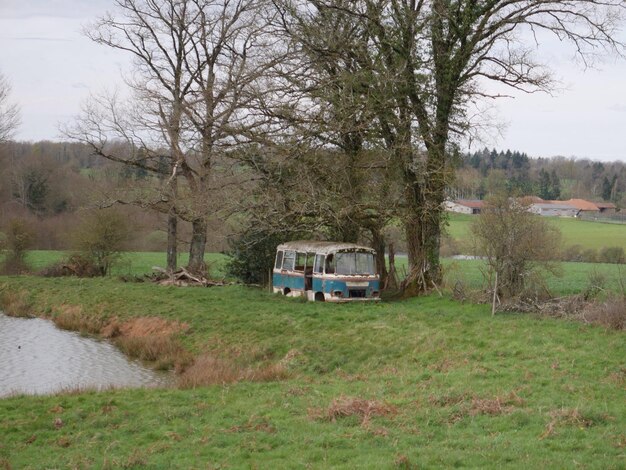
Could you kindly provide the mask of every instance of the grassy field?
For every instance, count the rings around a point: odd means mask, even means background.
[[[561,230],[563,237],[563,246],[581,245],[584,248],[594,249],[598,250],[605,247],[623,247],[626,251],[626,225],[612,224],[579,220],[571,218],[563,218],[551,217],[546,219]],[[470,229],[471,220],[475,220],[475,216],[459,214],[450,214],[449,224],[447,231],[452,239],[462,244],[466,244],[471,240]]]
[[[490,315],[489,306],[458,303],[437,295],[405,301],[339,305],[304,302],[241,286],[214,288],[175,288],[117,280],[117,274],[141,274],[164,262],[162,253],[128,253],[112,277],[101,279],[45,278],[30,276],[0,277],[0,308],[22,310],[58,321],[64,315],[77,313],[83,323],[130,322],[134,319],[157,318],[186,325],[173,339],[199,364],[208,364],[208,385],[167,389],[112,390],[103,392],[81,391],[42,397],[16,396],[0,400],[0,468],[414,468],[433,467],[626,468],[626,338],[623,333],[574,322],[517,314]],[[618,265],[563,263],[563,278],[548,277],[548,284],[556,296],[579,292],[589,284],[589,273],[603,273],[609,289],[617,289]],[[481,287],[481,261],[444,261],[451,284],[458,278],[471,287]],[[36,270],[62,258],[61,252],[30,251],[28,260]],[[224,276],[225,256],[213,253],[206,258],[215,275]]]
[[[604,289],[615,292],[620,292],[622,287],[619,280],[621,276],[622,283],[626,284],[626,266],[616,264],[561,262],[559,275],[544,273],[545,285],[553,296],[560,296],[580,293],[590,286],[591,278],[603,280]],[[480,260],[459,260],[445,259],[443,262],[446,272],[445,276],[448,284],[452,285],[458,280],[462,281],[467,287],[474,289],[487,287],[481,270],[486,265]]]
[[[113,269],[112,275],[139,275],[152,272],[154,266],[163,267],[166,265],[166,256],[164,252],[128,252],[123,255]],[[26,260],[29,266],[36,272],[61,260],[67,254],[61,251],[41,250],[34,250],[27,253]],[[210,253],[205,256],[205,260],[212,275],[216,277],[222,277],[224,274],[224,264],[227,256],[216,253]],[[180,253],[178,260],[180,265],[185,265],[188,260],[188,253]]]
[[[245,381],[185,390],[124,390],[39,397],[16,397],[0,400],[0,466],[16,468],[406,468],[436,467],[623,468],[626,464],[626,341],[623,333],[577,323],[508,314],[491,317],[487,306],[461,304],[437,296],[387,303],[339,305],[303,302],[240,286],[178,289],[143,283],[123,283],[115,279],[45,279],[33,277],[0,277],[0,295],[19,295],[31,310],[53,317],[75,305],[88,317],[156,317],[183,322],[190,326],[179,340],[194,354],[210,355],[236,367],[257,369],[279,364],[284,372],[262,384]]]
[[[615,264],[595,263],[584,263],[562,262],[562,276],[547,275],[546,280],[546,285],[554,295],[566,295],[578,293],[585,289],[589,284],[589,276],[594,275],[603,277],[606,282],[605,288],[614,291],[620,289],[618,277],[626,278],[626,268]],[[120,261],[113,269],[112,276],[129,275],[140,276],[153,271],[152,266],[165,266],[165,254],[158,252],[130,252],[124,254]],[[485,266],[481,260],[460,260],[444,259],[443,264],[446,271],[446,278],[449,284],[454,284],[458,279],[469,287],[475,289],[480,288],[485,284],[481,270]],[[27,253],[27,261],[30,267],[36,272],[60,260],[64,257],[64,252],[37,250]],[[218,253],[208,253],[205,258],[212,276],[219,278],[227,277],[226,268],[228,256]],[[407,259],[403,256],[396,256],[396,265],[401,275],[407,269]],[[181,254],[178,261],[182,266],[187,260],[187,254]]]

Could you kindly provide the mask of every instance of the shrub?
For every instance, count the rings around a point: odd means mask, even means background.
[[[113,209],[95,211],[85,216],[72,237],[74,247],[80,254],[79,263],[85,267],[85,271],[91,274],[92,270],[97,275],[104,276],[110,273],[111,267],[121,258],[121,252],[131,236],[131,230],[126,218],[120,213]]]
[[[7,274],[18,274],[29,271],[25,261],[26,250],[32,246],[34,239],[34,232],[31,226],[24,219],[11,219],[8,224],[5,231],[5,235],[3,243],[3,247],[7,247],[8,251],[4,260],[0,266],[0,272]]]
[[[589,249],[584,250],[581,255],[581,261],[589,263],[594,263],[598,262],[598,254],[596,250],[594,249],[589,248]]]
[[[563,261],[574,262],[583,262],[583,246],[576,244],[576,245],[572,245],[565,248],[562,252],[561,258]]]
[[[626,255],[623,247],[616,247],[606,247],[601,249],[598,258],[600,262],[609,263],[621,264],[626,262]]]
[[[624,298],[615,296],[608,298],[605,302],[592,304],[584,314],[584,319],[588,322],[601,325],[611,329],[620,330],[626,330],[626,302]]]
[[[551,262],[555,254],[559,252],[560,231],[541,217],[529,212],[528,205],[517,200],[501,195],[489,199],[479,217],[471,224],[471,229],[476,238],[478,250],[487,260],[487,276],[500,298],[511,298],[526,292],[536,291],[537,289],[530,288],[532,283],[540,279],[539,274],[542,270],[558,275],[558,265]]]
[[[89,277],[95,277],[102,276],[102,270],[99,266],[95,264],[91,258],[88,258],[79,253],[71,255],[67,258],[45,268],[38,274],[45,277],[61,277],[66,276]]]
[[[279,244],[291,239],[288,235],[282,234],[273,234],[265,232],[248,231],[235,240],[231,241],[231,250],[229,254],[232,257],[227,266],[229,274],[240,279],[243,283],[267,285],[270,281],[269,273],[273,267],[276,253],[276,248]]]

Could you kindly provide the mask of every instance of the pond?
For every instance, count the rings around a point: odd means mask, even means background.
[[[16,393],[35,394],[48,394],[66,390],[85,389],[94,389],[98,390],[116,387],[149,387],[166,386],[174,381],[172,375],[164,372],[157,372],[145,367],[139,362],[130,360],[112,344],[58,329],[52,322],[40,319],[13,318],[0,313],[0,397],[11,395]]]

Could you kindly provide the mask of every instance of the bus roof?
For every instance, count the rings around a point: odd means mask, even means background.
[[[376,252],[372,248],[351,243],[322,241],[311,241],[304,240],[300,241],[294,241],[288,242],[278,245],[277,250],[290,250],[304,252],[310,252],[320,254],[328,254],[339,251],[361,251],[373,253]]]

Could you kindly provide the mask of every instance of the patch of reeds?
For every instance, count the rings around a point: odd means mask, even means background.
[[[0,292],[0,307],[6,315],[16,317],[32,318],[35,317],[32,304],[28,300],[26,292],[22,291],[14,291],[3,289]]]
[[[289,377],[288,369],[281,363],[274,363],[261,365],[254,367],[241,364],[231,359],[224,358],[220,358],[210,355],[203,355],[196,358],[194,362],[189,366],[179,378],[178,385],[182,388],[192,388],[218,384],[222,385],[234,383],[242,381],[259,382],[267,382],[283,380]]]
[[[164,370],[175,369],[178,373],[183,371],[193,362],[193,355],[184,349],[180,343],[175,337],[166,335],[156,335],[154,336],[119,336],[114,339],[116,346],[130,357],[139,359],[143,361],[153,362],[154,368],[158,370]]]
[[[85,314],[80,306],[68,305],[60,305],[52,319],[57,327],[69,331],[77,331],[81,333],[95,335],[99,334],[106,323],[106,319],[98,316]]]

